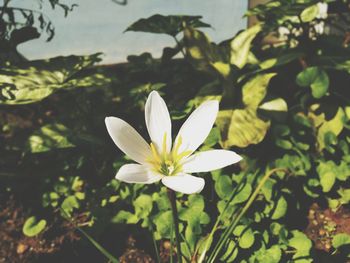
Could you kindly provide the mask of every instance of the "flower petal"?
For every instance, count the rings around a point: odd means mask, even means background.
[[[188,173],[207,172],[225,167],[232,164],[239,162],[243,158],[233,151],[221,150],[209,150],[211,151],[200,152],[193,155],[187,158],[182,167],[184,172]]]
[[[165,133],[166,135],[166,149],[169,153],[171,149],[172,138],[171,129],[171,122],[170,115],[168,111],[167,107],[164,101],[161,97],[156,91],[152,91],[149,95],[145,107],[145,119],[148,132],[152,141],[158,149],[158,152],[162,152]]]
[[[135,161],[141,164],[146,163],[146,159],[151,156],[151,152],[150,147],[147,143],[135,129],[127,123],[119,118],[113,117],[106,117],[105,121],[108,132],[111,137],[116,145],[129,157]]]
[[[163,177],[160,175],[158,175],[150,171],[146,166],[138,164],[127,164],[122,166],[119,170],[116,175],[116,179],[128,183],[135,183],[150,184],[158,181]]]
[[[189,117],[182,126],[177,136],[175,141],[175,145],[177,145],[178,141],[181,140],[181,144],[179,148],[179,153],[186,151],[194,152],[204,141],[208,135],[214,123],[218,112],[219,106],[218,101],[206,101],[199,106]]]
[[[162,183],[167,187],[175,191],[180,192],[186,194],[190,194],[197,193],[201,192],[204,187],[205,183],[204,179],[187,174],[178,174],[180,175],[170,176],[166,176],[162,178]]]

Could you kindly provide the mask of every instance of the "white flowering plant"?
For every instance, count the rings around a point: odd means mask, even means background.
[[[343,0],[275,0],[248,10],[247,16],[256,16],[259,21],[230,39],[214,44],[201,29],[211,27],[198,16],[155,15],[135,21],[126,31],[166,34],[174,40],[174,46],[164,48],[161,58],[155,58],[149,53],[128,56],[128,63],[109,67],[95,65],[100,60],[100,55],[62,57],[19,64],[5,62],[0,73],[0,154],[0,198],[28,203],[28,209],[21,213],[6,208],[0,215],[0,233],[7,237],[0,244],[8,249],[8,238],[20,236],[15,253],[21,259],[40,258],[39,251],[57,252],[58,261],[70,262],[76,260],[102,262],[107,258],[111,262],[135,262],[140,259],[151,262],[346,262],[348,258],[349,233],[348,228],[350,157],[350,95],[346,87],[350,80],[349,21],[349,1]],[[11,228],[19,220],[23,234],[9,235]]]

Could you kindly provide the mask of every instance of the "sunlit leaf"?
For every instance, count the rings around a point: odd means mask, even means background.
[[[31,61],[22,63],[20,67],[10,66],[3,69],[0,74],[0,84],[3,85],[11,86],[11,90],[1,90],[2,96],[0,96],[0,104],[16,105],[17,104],[26,104],[40,101],[47,97],[55,91],[59,89],[69,89],[83,87],[98,86],[109,82],[100,74],[80,75],[76,74],[91,66],[96,62],[100,61],[99,54],[94,55],[77,57],[79,56],[60,57],[44,60]]]
[[[37,235],[45,229],[46,225],[46,220],[43,219],[39,220],[34,216],[30,217],[25,221],[25,222],[23,226],[23,233],[27,236],[32,237]]]
[[[29,137],[27,144],[29,149],[33,153],[37,153],[49,151],[53,149],[66,148],[74,147],[74,144],[70,142],[69,138],[73,133],[65,126],[62,124],[56,123],[54,124],[48,124],[42,127]]]
[[[327,93],[329,85],[329,78],[327,73],[323,70],[318,67],[308,67],[297,75],[297,77],[296,81],[299,86],[306,87],[310,86],[313,97],[317,98],[321,98],[322,97]]]
[[[250,50],[251,44],[251,43],[258,33],[261,31],[262,27],[260,24],[256,24],[256,25],[238,34],[231,42],[231,54],[230,63],[237,66],[239,68],[243,68],[247,62]]]
[[[305,22],[309,22],[315,19],[319,12],[319,8],[318,8],[317,4],[310,6],[304,9],[300,15],[302,21]]]
[[[345,233],[340,233],[338,234],[337,234],[333,237],[332,244],[334,248],[340,248],[342,246],[346,245],[350,245],[350,235]]]

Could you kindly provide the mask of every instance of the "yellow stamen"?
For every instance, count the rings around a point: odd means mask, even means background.
[[[153,157],[155,160],[155,161],[160,163],[161,161],[160,155],[159,157],[157,150],[156,149],[156,148],[153,143],[150,143],[152,153]]]
[[[163,138],[162,153],[163,154],[165,161],[167,158],[167,153],[166,155],[167,149],[167,143],[166,138],[167,140],[167,135],[165,132]]]
[[[176,156],[179,149],[182,143],[182,138],[180,135],[175,146],[172,151],[173,157],[174,155]]]

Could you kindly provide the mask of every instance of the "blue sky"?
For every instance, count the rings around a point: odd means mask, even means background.
[[[150,52],[156,57],[160,55],[163,47],[173,45],[173,40],[165,35],[132,32],[122,33],[128,26],[138,19],[148,17],[154,14],[171,15],[203,15],[203,21],[211,24],[214,28],[204,30],[213,41],[221,41],[231,37],[239,30],[245,28],[247,22],[242,17],[247,8],[247,0],[129,0],[126,6],[117,5],[110,0],[67,0],[66,3],[75,3],[79,5],[65,19],[61,10],[52,11],[48,6],[44,6],[44,10],[51,18],[56,28],[56,34],[52,42],[46,42],[44,38],[25,43],[18,47],[20,52],[30,59],[46,58],[61,55],[68,55],[72,54],[81,55],[99,52],[104,52],[104,63],[110,63],[126,61],[127,55],[145,52]],[[37,8],[36,0],[26,0],[26,7]],[[12,0],[11,5],[24,5],[22,0]]]

